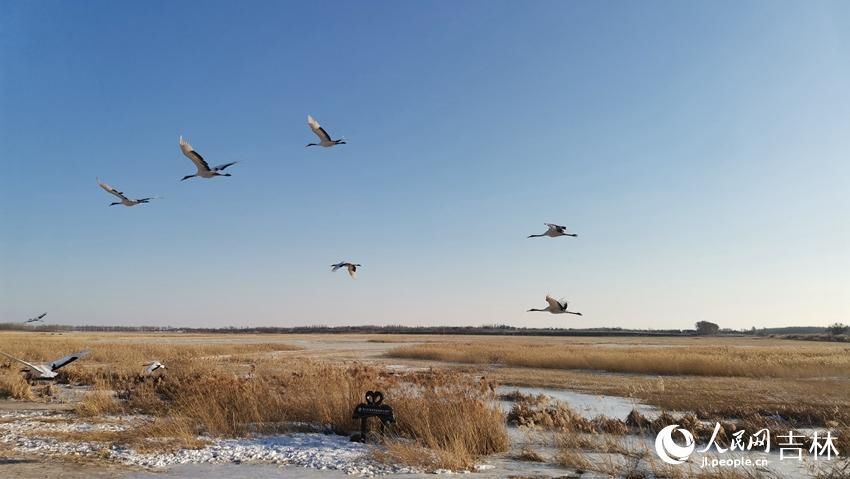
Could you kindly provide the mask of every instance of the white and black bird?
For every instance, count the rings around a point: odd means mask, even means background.
[[[197,169],[197,173],[196,174],[184,176],[181,181],[194,177],[211,178],[218,176],[233,176],[228,173],[220,173],[220,172],[237,163],[236,161],[216,166],[211,168],[201,155],[194,150],[193,147],[180,136],[179,141],[180,148],[184,155],[194,163]]]
[[[125,206],[130,207],[140,204],[145,204],[152,200],[157,198],[152,197],[137,199],[131,199],[125,196],[124,193],[101,181],[97,177],[97,182],[101,188],[120,199],[120,201],[111,203],[110,206],[118,205],[121,204]]]
[[[308,115],[307,120],[308,124],[311,129],[320,139],[320,143],[310,143],[306,145],[306,147],[315,146],[330,147],[346,143],[345,139],[333,140],[326,131],[312,116]]]
[[[30,318],[25,321],[25,323],[30,323],[40,321],[48,314],[46,312],[36,317]]]
[[[348,262],[341,262],[330,266],[332,267],[332,272],[334,272],[341,268],[345,267],[352,278],[356,279],[357,268],[361,266],[360,264],[355,264]]]
[[[33,364],[14,357],[4,352],[0,352],[1,355],[25,365],[29,371],[30,377],[37,379],[54,379],[58,374],[57,370],[87,355],[88,351],[73,353],[61,358],[46,364]]]
[[[159,361],[153,361],[142,365],[146,366],[145,373],[149,375],[160,369],[167,370],[168,368]]]
[[[577,237],[577,234],[567,232],[566,227],[554,224],[544,223],[548,228],[547,231],[542,234],[534,235],[529,235],[528,238],[540,237],[547,236],[552,238],[562,236],[568,236]]]
[[[556,300],[548,294],[545,299],[548,304],[547,308],[541,309],[529,309],[528,312],[538,311],[539,312],[548,312],[554,314],[571,314],[581,316],[583,314],[579,312],[567,311],[568,305],[567,301],[563,300]]]

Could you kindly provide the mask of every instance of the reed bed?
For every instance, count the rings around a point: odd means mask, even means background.
[[[285,344],[217,344],[213,345],[100,342],[92,345],[73,338],[9,339],[0,335],[0,350],[34,361],[53,359],[67,352],[90,349],[91,355],[63,369],[58,381],[92,387],[74,407],[79,415],[92,418],[112,414],[143,414],[153,419],[120,434],[74,433],[74,439],[105,440],[144,450],[163,450],[202,446],[207,439],[290,432],[304,429],[349,435],[360,427],[351,417],[354,406],[363,401],[366,390],[381,390],[396,412],[397,423],[387,430],[386,457],[405,460],[430,470],[440,468],[462,469],[471,467],[479,456],[505,451],[509,446],[504,418],[486,382],[470,384],[463,375],[438,372],[395,373],[377,367],[353,363],[343,365],[276,354],[295,349]],[[0,360],[0,389],[6,376],[25,387],[14,363]],[[142,364],[155,358],[169,366],[165,372],[145,376]]]
[[[23,400],[34,399],[34,394],[29,384],[17,370],[5,370],[0,373],[0,398],[9,398]]]
[[[762,378],[767,377],[800,378],[823,377],[850,377],[850,347],[799,346],[731,347],[698,346],[675,348],[643,347],[600,347],[551,343],[489,342],[480,341],[472,343],[430,343],[397,347],[386,354],[390,357],[423,360],[433,360],[475,364],[495,364],[531,368],[592,370],[621,373]]]

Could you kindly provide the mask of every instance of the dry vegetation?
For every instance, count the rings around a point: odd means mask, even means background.
[[[398,422],[389,430],[385,459],[400,459],[427,468],[469,468],[479,456],[505,451],[509,444],[504,419],[486,382],[471,387],[460,375],[437,372],[400,374],[361,364],[334,364],[289,356],[274,357],[275,352],[294,349],[283,344],[238,344],[200,345],[192,344],[101,342],[94,345],[82,339],[40,336],[36,342],[32,336],[16,335],[14,342],[0,335],[0,349],[18,357],[36,360],[50,360],[63,353],[85,349],[92,351],[90,356],[62,370],[59,382],[92,386],[75,408],[78,415],[94,417],[106,414],[127,413],[150,415],[154,420],[123,433],[61,434],[65,438],[96,440],[121,443],[145,450],[200,446],[204,437],[238,437],[252,434],[290,432],[304,427],[348,434],[360,428],[350,415],[367,390],[381,389],[396,412]],[[10,389],[27,387],[13,363],[0,362]],[[142,364],[156,358],[169,366],[165,374],[144,377]],[[23,390],[14,389],[16,397],[25,397]]]
[[[789,342],[787,348],[773,345],[740,347],[695,345],[691,347],[660,348],[656,347],[592,347],[557,343],[541,344],[537,342],[489,342],[479,341],[466,343],[431,343],[398,347],[387,353],[390,357],[478,364],[500,364],[509,366],[548,369],[571,369],[659,375],[686,375],[693,376],[806,378],[811,377],[850,376],[850,348],[845,345],[804,345]]]
[[[432,342],[393,349],[391,357],[420,361],[444,360],[468,364],[415,372],[399,372],[375,364],[312,359],[286,344],[262,342],[264,336],[252,336],[249,344],[194,340],[190,335],[159,340],[129,335],[60,335],[0,333],[0,350],[30,360],[50,360],[72,351],[91,349],[92,355],[62,370],[58,382],[89,386],[74,411],[93,420],[108,414],[141,414],[149,418],[125,432],[50,433],[65,440],[91,440],[122,444],[148,451],[202,446],[210,438],[286,432],[304,429],[350,434],[359,428],[350,415],[366,390],[383,390],[398,419],[373,457],[427,468],[469,469],[479,457],[509,450],[506,424],[555,435],[553,462],[569,468],[630,477],[685,477],[621,439],[651,434],[672,423],[683,425],[703,442],[714,432],[704,422],[722,422],[721,445],[738,428],[828,427],[838,435],[839,451],[850,451],[850,355],[846,345],[822,344],[788,347],[785,341],[723,341],[715,347],[678,339],[663,347],[630,337],[629,343],[612,341],[512,338],[487,339],[426,338]],[[493,381],[559,387],[637,398],[665,409],[686,412],[675,417],[665,413],[651,420],[635,412],[624,418],[585,418],[566,405],[543,396],[512,394],[505,398],[515,403],[506,418],[495,402]],[[51,400],[49,387],[42,393],[21,378],[18,365],[0,358],[0,397]],[[526,461],[547,460],[528,443],[509,456]],[[145,377],[142,364],[156,358],[169,366],[165,374]],[[719,473],[700,477],[747,477],[748,472]],[[379,341],[398,342],[394,337]]]
[[[16,370],[7,369],[7,370],[0,372],[0,398],[8,398],[25,400],[34,398],[32,390],[29,384],[20,373]]]
[[[751,423],[774,417],[794,427],[828,427],[842,432],[850,428],[850,347],[837,343],[804,344],[782,340],[760,339],[696,338],[630,339],[591,338],[530,341],[526,338],[513,338],[497,342],[487,339],[443,341],[401,347],[391,350],[387,355],[397,358],[451,361],[475,365],[484,373],[502,383],[559,388],[566,387],[588,392],[634,398],[664,410],[692,412],[699,420],[714,421],[734,419]],[[840,440],[850,447],[850,438]]]

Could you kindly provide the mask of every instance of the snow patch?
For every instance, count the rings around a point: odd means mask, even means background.
[[[351,441],[346,437],[316,433],[300,433],[240,439],[214,440],[201,449],[183,449],[176,452],[162,453],[142,453],[122,446],[92,441],[71,442],[63,441],[48,436],[40,437],[39,431],[83,432],[90,431],[123,431],[146,420],[139,416],[108,417],[94,423],[82,421],[78,417],[68,414],[53,414],[41,412],[21,412],[12,414],[0,414],[0,443],[11,445],[18,451],[31,454],[93,456],[101,457],[124,464],[156,469],[183,464],[209,464],[250,462],[301,466],[321,470],[337,470],[351,475],[370,476],[384,474],[417,473],[422,471],[403,466],[383,464],[373,460],[368,456],[369,446]]]

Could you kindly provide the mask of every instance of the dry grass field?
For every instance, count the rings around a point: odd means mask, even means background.
[[[691,411],[706,419],[779,414],[801,425],[823,426],[835,423],[849,424],[850,418],[850,346],[840,343],[819,343],[765,339],[733,338],[647,338],[640,339],[584,338],[543,339],[511,338],[507,341],[484,339],[469,341],[433,342],[396,347],[387,353],[389,357],[487,366],[494,379],[510,384],[567,388],[602,394],[636,398],[666,410]]]
[[[638,466],[662,469],[645,451],[627,447],[613,437],[648,435],[671,423],[689,424],[699,439],[708,439],[702,421],[721,421],[725,428],[778,426],[827,427],[838,433],[840,450],[850,451],[850,347],[839,344],[739,338],[558,338],[439,336],[231,335],[32,333],[0,333],[0,350],[31,361],[48,361],[73,351],[90,350],[92,354],[62,370],[55,386],[31,385],[21,377],[19,364],[0,358],[0,396],[24,402],[56,403],[61,385],[82,386],[86,391],[69,405],[81,417],[91,421],[108,414],[131,414],[149,418],[127,431],[48,432],[59,439],[119,444],[145,451],[166,451],[197,447],[216,439],[307,430],[325,430],[347,435],[358,429],[350,414],[366,390],[383,390],[399,418],[389,438],[373,454],[380,461],[409,464],[426,469],[468,469],[484,456],[503,453],[530,462],[544,462],[606,474],[621,473]],[[639,416],[584,418],[564,403],[550,404],[543,398],[516,396],[509,415],[500,410],[495,389],[499,385],[548,387],[631,398],[677,414],[676,420],[666,414],[651,420]],[[550,457],[529,446],[509,443],[509,426],[557,433],[547,445],[558,452]],[[163,374],[145,377],[142,363],[159,359],[170,368]],[[615,453],[615,459],[590,460],[588,454]],[[582,439],[580,434],[602,434],[598,439]],[[678,477],[673,470],[660,477]]]
[[[801,378],[843,376],[850,376],[850,345],[839,343],[804,343],[788,341],[741,341],[718,340],[718,344],[708,344],[710,339],[687,339],[691,344],[676,344],[680,340],[671,338],[667,348],[654,345],[638,346],[590,344],[541,343],[535,340],[500,342],[431,343],[396,348],[389,353],[391,357],[483,364],[501,364],[509,366],[546,369],[589,370],[619,373],[729,377],[780,377]]]
[[[289,432],[302,427],[325,429],[344,435],[357,431],[359,426],[350,415],[367,390],[383,390],[391,400],[399,418],[394,428],[398,441],[387,448],[384,458],[416,458],[415,464],[431,468],[468,468],[480,456],[507,450],[508,442],[503,416],[485,383],[471,388],[462,375],[445,373],[397,373],[366,364],[348,364],[279,353],[299,351],[285,343],[240,342],[199,345],[194,337],[135,337],[136,341],[114,335],[36,335],[24,333],[0,334],[0,350],[31,361],[48,361],[72,351],[91,350],[91,355],[62,369],[57,382],[91,387],[74,408],[80,416],[93,417],[108,414],[145,414],[156,419],[129,432],[61,434],[63,439],[96,440],[121,443],[141,450],[195,447],[203,443],[198,437],[240,437],[253,434]],[[19,364],[3,358],[0,362],[0,395],[17,399],[50,398],[54,387],[39,388],[37,393],[19,375]],[[168,365],[167,373],[150,377],[143,376],[143,363],[156,359]]]

